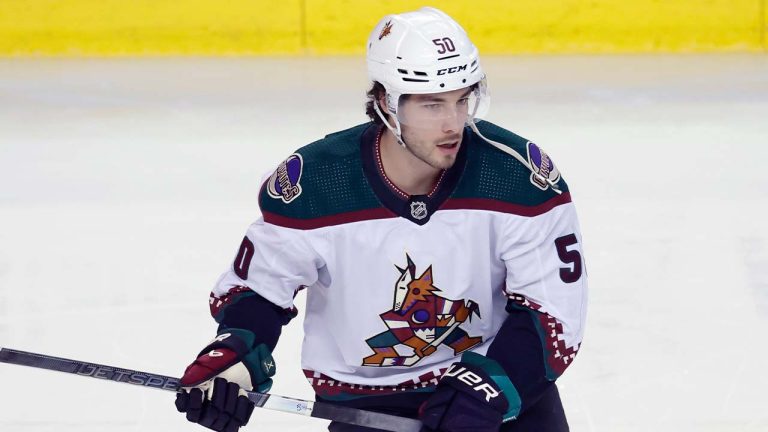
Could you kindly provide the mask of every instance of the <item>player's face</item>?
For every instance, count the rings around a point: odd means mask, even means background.
[[[398,118],[401,122],[402,134],[407,149],[416,157],[427,164],[438,169],[448,169],[454,164],[462,141],[464,127],[468,117],[469,96],[472,91],[468,88],[433,94],[411,95],[399,106]]]

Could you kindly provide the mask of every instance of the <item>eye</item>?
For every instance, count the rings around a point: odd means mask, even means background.
[[[436,110],[440,109],[441,105],[439,104],[428,104],[424,105],[424,107],[430,110]]]
[[[462,98],[456,103],[459,105],[467,105],[469,100],[469,98]]]

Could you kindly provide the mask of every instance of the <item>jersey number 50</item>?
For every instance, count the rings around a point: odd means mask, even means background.
[[[558,255],[561,261],[566,264],[572,264],[572,267],[561,267],[559,272],[561,280],[566,283],[572,283],[577,281],[581,277],[583,264],[581,255],[578,250],[568,250],[568,247],[577,244],[577,237],[572,233],[555,239],[555,243]]]

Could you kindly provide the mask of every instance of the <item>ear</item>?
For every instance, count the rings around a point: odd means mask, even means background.
[[[433,281],[432,278],[432,266],[430,265],[428,269],[420,276],[418,280],[421,280],[430,283],[431,285]]]

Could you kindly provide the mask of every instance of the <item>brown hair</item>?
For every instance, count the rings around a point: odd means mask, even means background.
[[[374,81],[370,90],[366,92],[367,100],[365,106],[366,115],[377,125],[383,124],[383,121],[374,109],[374,104],[376,103],[386,95],[386,91],[383,85],[377,81]],[[389,115],[385,109],[382,113],[389,119]]]

